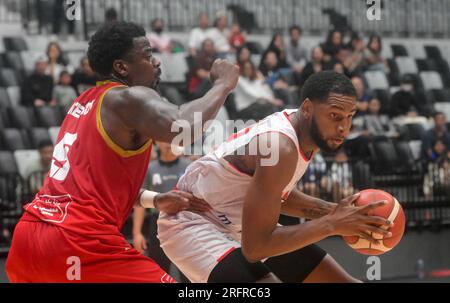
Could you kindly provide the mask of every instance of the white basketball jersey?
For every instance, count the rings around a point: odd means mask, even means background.
[[[227,161],[224,157],[244,148],[257,136],[266,133],[275,132],[284,135],[294,143],[299,153],[296,165],[296,169],[290,181],[286,184],[279,202],[287,198],[305,172],[310,161],[302,154],[296,132],[289,119],[289,115],[297,110],[293,109],[275,113],[231,136],[227,141],[222,143],[217,149],[188,166],[185,173],[180,179],[177,186],[181,190],[191,191],[196,197],[204,199],[212,206],[213,211],[205,214],[206,217],[234,235],[236,240],[240,241],[243,202],[252,176],[240,171]]]

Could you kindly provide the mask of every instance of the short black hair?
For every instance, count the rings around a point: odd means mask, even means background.
[[[348,96],[356,97],[356,91],[352,83],[348,77],[342,74],[338,73],[334,71],[322,71],[314,74],[309,77],[304,84],[302,91],[302,102],[307,99],[311,100],[313,102],[321,102],[326,101],[329,95],[333,93],[340,94]]]
[[[292,25],[291,27],[290,25],[289,31],[290,35],[294,30],[297,30],[301,35],[302,33],[302,28],[298,25]]]
[[[435,113],[434,111],[433,118],[435,118],[440,115],[443,115],[445,118],[445,116],[444,112],[440,111],[436,111]]]
[[[42,139],[44,140],[39,141],[38,146],[37,144],[38,150],[42,150],[44,148],[49,146],[53,146],[53,142],[51,140],[47,139]]]
[[[118,22],[113,22],[103,25],[92,37],[89,43],[88,52],[88,58],[92,69],[102,76],[108,75],[111,71],[114,60],[121,59],[133,48],[133,38],[142,37],[146,35],[144,28],[136,24],[129,22],[120,21]]]

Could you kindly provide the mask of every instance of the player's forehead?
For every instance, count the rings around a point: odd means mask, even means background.
[[[133,52],[136,54],[150,54],[152,49],[149,40],[144,36],[140,37],[137,37],[133,39]]]
[[[356,97],[354,96],[342,95],[344,94],[331,93],[328,97],[326,101],[319,104],[323,107],[329,110],[338,110],[346,112],[352,112],[356,111]]]

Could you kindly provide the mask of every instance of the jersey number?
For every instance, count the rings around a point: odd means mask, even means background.
[[[65,180],[69,172],[70,168],[70,163],[68,159],[68,154],[69,150],[73,144],[77,137],[77,134],[66,133],[60,142],[55,146],[54,150],[53,157],[49,174],[50,178],[57,179],[55,180],[61,181]]]

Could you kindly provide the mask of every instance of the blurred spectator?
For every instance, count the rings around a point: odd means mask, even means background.
[[[307,58],[306,49],[300,44],[300,40],[302,32],[302,29],[298,25],[294,25],[289,28],[289,39],[286,45],[286,59],[288,64],[292,67],[293,71],[296,75],[300,75],[302,71],[306,64]]]
[[[174,189],[179,179],[184,173],[186,168],[190,163],[188,159],[181,156],[180,148],[169,145],[171,144],[156,141],[157,149],[157,160],[150,163],[143,187],[149,190],[161,193],[165,193]],[[133,245],[138,251],[152,258],[165,270],[169,273],[174,273],[170,270],[171,264],[170,260],[165,255],[160,247],[159,241],[157,237],[157,224],[158,212],[154,210],[149,211],[143,208],[135,207],[133,217]],[[179,275],[177,272],[177,280],[180,281]],[[176,153],[172,152],[172,148],[176,149]],[[146,220],[148,224],[143,224]]]
[[[53,157],[54,147],[52,141],[48,140],[44,140],[38,143],[38,150],[40,155],[40,159],[35,162],[30,164],[25,170],[24,175],[25,179],[28,180],[31,192],[34,194],[39,191],[43,184],[44,178],[47,173],[50,169]]]
[[[118,14],[115,8],[113,7],[109,7],[111,8],[106,9],[105,14],[105,23],[109,23],[118,21]]]
[[[66,64],[67,65],[66,61],[64,60],[62,52],[60,46],[57,42],[50,42],[47,47],[48,66],[46,71],[48,75],[52,76],[55,83],[59,80],[59,76],[62,70],[67,70]]]
[[[425,195],[429,198],[440,195],[445,196],[450,196],[450,152],[443,155],[436,159],[436,163],[430,162],[427,167],[427,172],[424,178],[424,186],[423,190]]]
[[[303,192],[309,195],[320,198],[322,192],[326,192],[329,184],[327,173],[327,169],[325,161],[321,154],[317,153],[313,158],[299,184],[299,189]]]
[[[48,66],[48,61],[47,56],[42,56],[37,59],[35,65],[35,69],[32,74],[27,77],[24,81],[21,88],[22,103],[26,106],[42,106],[51,103],[52,99],[53,83],[53,78],[45,73]]]
[[[271,41],[268,47],[265,52],[265,53],[270,52],[272,52],[276,54],[278,65],[277,63],[277,68],[280,69],[288,68],[290,66],[287,62],[287,56],[285,47],[283,39],[283,36],[279,33],[275,33],[272,37]]]
[[[100,79],[96,73],[94,73],[89,64],[89,61],[87,57],[83,57],[80,61],[80,66],[73,75],[72,80],[72,84],[76,91],[78,95],[79,95],[88,89],[96,85],[96,82]]]
[[[254,65],[250,60],[243,63],[240,71],[241,73],[237,86],[234,93],[237,112],[238,117],[245,120],[252,119],[257,121],[264,118],[266,116],[271,114],[277,110],[277,106],[283,105],[283,101],[275,99],[274,95],[270,87],[266,84],[263,76],[259,75]]]
[[[336,72],[336,69],[343,72],[346,76],[351,77],[348,67],[350,67],[351,63],[350,49],[343,47],[338,50],[338,51],[333,60],[329,61],[333,63],[333,68]],[[339,63],[342,67],[342,70],[339,65]],[[340,67],[336,67],[337,64]]]
[[[434,162],[440,157],[444,155],[450,151],[450,132],[446,128],[446,118],[443,112],[437,112],[434,116],[434,127],[426,132],[422,140],[422,152],[424,159],[428,162]]]
[[[231,49],[228,39],[229,34],[228,25],[228,21],[227,17],[225,13],[219,13],[218,16],[214,22],[214,27],[209,30],[207,34],[207,37],[212,40],[217,53],[220,58],[225,58],[227,54]]]
[[[214,47],[214,42],[208,38],[203,41],[201,50],[194,59],[194,65],[193,69],[191,73],[189,84],[189,92],[195,99],[204,95],[211,85],[209,79],[209,72],[215,59],[217,59],[217,54]]]
[[[229,43],[234,53],[235,52],[246,44],[245,43],[246,39],[244,34],[241,30],[240,25],[237,23],[233,23],[230,34],[229,39]]]
[[[364,58],[366,62],[368,70],[378,70],[388,74],[390,71],[387,61],[381,54],[382,48],[382,44],[381,37],[374,34],[370,36],[367,47],[364,53]]]
[[[203,42],[207,37],[209,25],[209,18],[207,14],[208,13],[201,13],[199,17],[199,27],[195,28],[190,31],[188,44],[189,50],[190,55],[194,57],[197,55],[198,50],[200,50]]]
[[[279,68],[278,60],[276,54],[272,51],[268,51],[262,57],[260,66],[260,70],[266,79],[266,83],[271,87],[274,92],[276,97],[282,100],[286,106],[297,106],[295,94],[289,90],[289,86],[287,82],[283,78],[281,72]]]
[[[418,108],[420,108],[419,101],[417,94],[415,90],[414,79],[409,75],[404,75],[401,81],[400,90],[394,93],[391,98],[390,113],[391,117],[406,116],[417,116],[418,112]]]
[[[312,49],[311,54],[311,61],[307,63],[302,72],[300,78],[299,86],[302,87],[306,80],[313,74],[321,71],[325,69],[325,67],[324,69],[325,64],[323,60],[324,56],[324,54],[321,47],[317,46]]]
[[[347,155],[344,149],[340,149],[335,156],[334,162],[331,166],[331,187],[332,191],[333,201],[339,201],[343,198],[353,194],[354,191],[353,186],[351,165],[348,161]]]
[[[172,51],[172,45],[171,38],[163,33],[164,27],[164,21],[160,18],[155,18],[151,23],[151,31],[148,35],[148,38],[151,46],[154,51],[161,53],[171,53]]]
[[[358,33],[353,33],[348,47],[351,51],[351,53],[348,60],[349,62],[347,67],[348,71],[351,75],[357,75],[361,74],[364,69],[365,65],[364,57],[365,45],[364,41]]]
[[[335,62],[334,62],[333,66],[333,70],[338,73],[345,74],[345,68],[341,62],[337,61]]]
[[[354,85],[357,95],[357,103],[356,101],[357,112],[356,116],[362,116],[366,114],[368,110],[369,106],[369,101],[371,98],[370,94],[368,93],[366,89],[363,81],[360,77],[356,76],[355,76],[351,78],[352,84]]]
[[[56,103],[66,107],[70,106],[76,98],[77,94],[75,90],[72,86],[72,78],[70,74],[66,71],[61,71],[58,84],[54,87],[53,92],[53,99]]]
[[[244,63],[251,60],[251,53],[248,47],[246,46],[242,46],[244,47],[239,48],[236,53],[236,64],[242,67]]]
[[[369,136],[374,137],[398,137],[398,133],[395,128],[393,123],[387,115],[380,115],[380,107],[381,109],[380,101],[376,98],[372,98],[369,102],[368,109],[368,113],[364,117],[364,126],[367,131]]]
[[[328,62],[332,60],[343,46],[343,36],[341,32],[337,30],[333,30],[328,33],[328,34],[327,38],[325,42],[321,44],[321,47],[324,53],[324,61]]]

